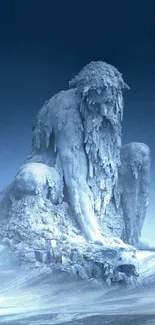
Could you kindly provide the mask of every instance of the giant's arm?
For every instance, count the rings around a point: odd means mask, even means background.
[[[83,135],[82,130],[80,130],[80,126],[81,122],[80,117],[76,111],[72,110],[68,110],[67,113],[66,122],[63,126],[61,132],[57,133],[57,145],[60,158],[62,165],[65,182],[67,187],[71,206],[72,210],[81,229],[83,233],[89,240],[102,242],[102,236],[99,230],[97,222],[94,215],[92,198],[92,194],[87,184],[88,169],[86,155],[84,150]]]
[[[56,155],[54,139],[54,134],[51,129],[49,136],[47,136],[46,131],[46,121],[47,107],[46,102],[45,104],[39,112],[38,111],[37,117],[32,129],[33,132],[32,137],[31,153],[30,154],[26,159],[24,163],[24,164],[31,163],[42,163],[47,165],[51,167],[55,167],[56,159],[57,155]]]
[[[119,179],[122,189],[122,205],[126,232],[125,236],[125,240],[130,244],[137,246],[139,242],[143,225],[145,218],[148,204],[149,194],[149,187],[150,159],[150,152],[148,146],[144,144],[140,143],[131,143],[126,145],[121,148],[121,166],[119,170]]]

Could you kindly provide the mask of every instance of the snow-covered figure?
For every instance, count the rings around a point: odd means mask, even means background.
[[[30,258],[31,263],[36,256],[41,262],[55,263],[59,269],[66,269],[70,272],[74,271],[82,267],[82,272],[89,268],[85,263],[83,248],[89,246],[85,253],[92,271],[90,278],[93,273],[92,265],[96,265],[97,259],[102,271],[105,250],[111,248],[116,254],[116,258],[120,259],[119,272],[124,273],[128,276],[129,273],[136,274],[135,257],[133,259],[133,249],[130,245],[141,247],[140,238],[148,201],[150,158],[149,148],[145,144],[132,143],[121,148],[121,124],[123,116],[123,90],[129,88],[125,83],[120,72],[113,66],[102,61],[92,62],[82,69],[78,75],[70,81],[70,89],[57,94],[44,104],[38,113],[33,130],[32,151],[12,183],[0,193],[0,239],[8,238],[11,246],[15,245],[15,251],[22,251],[22,257]],[[75,255],[74,266],[72,259],[72,249],[73,241],[76,247],[78,259]],[[50,240],[53,246],[52,251],[47,248]],[[119,253],[120,248],[126,253],[120,258]],[[112,257],[114,269],[115,261],[114,254]]]
[[[146,145],[140,144],[133,144],[121,149],[121,124],[123,116],[123,96],[122,91],[129,88],[123,80],[122,76],[116,68],[106,63],[99,61],[97,62],[92,62],[82,69],[78,75],[70,81],[70,90],[60,92],[47,101],[38,114],[33,132],[33,136],[32,153],[26,162],[41,162],[53,167],[60,173],[62,181],[68,193],[68,203],[84,235],[90,240],[104,242],[103,237],[108,236],[119,238],[130,244],[137,244],[140,236],[142,227],[146,212],[146,203],[148,199],[149,177],[149,150]],[[127,151],[129,154],[122,154]],[[118,178],[118,171],[120,180]]]
[[[127,87],[117,69],[110,65],[99,61],[88,64],[70,83],[71,90],[61,92],[50,99],[39,112],[37,118],[33,133],[33,151],[29,161],[42,162],[56,168],[62,176],[64,184],[67,188],[69,199],[69,204],[84,235],[90,240],[104,242],[103,236],[109,235],[121,238],[123,231],[123,221],[120,211],[116,211],[119,201],[119,196],[116,192],[116,187],[118,179],[118,168],[120,164],[121,130],[121,124],[123,113],[123,101],[122,90]],[[109,229],[113,226],[113,232]]]

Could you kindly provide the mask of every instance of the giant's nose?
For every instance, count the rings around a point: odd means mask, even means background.
[[[100,106],[100,114],[104,117],[108,116],[107,115],[107,108],[105,104],[103,102]]]

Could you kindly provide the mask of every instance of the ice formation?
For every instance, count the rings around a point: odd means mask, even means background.
[[[0,226],[1,230],[1,239],[6,242],[18,252],[22,261],[21,250],[25,259],[29,259],[29,263],[36,261],[61,269],[91,277],[97,272],[97,277],[107,277],[109,282],[129,278],[137,275],[136,266],[136,259],[134,255],[134,246],[140,247],[140,237],[148,203],[149,189],[150,156],[149,149],[146,145],[134,142],[121,148],[121,124],[123,117],[123,90],[129,88],[125,83],[119,71],[115,67],[100,61],[92,62],[82,69],[78,75],[70,81],[70,89],[57,94],[47,101],[38,113],[33,129],[32,151],[12,183],[1,192],[0,200],[1,216]],[[112,270],[111,277],[105,276],[110,264]],[[107,259],[107,250],[112,251],[111,260]],[[93,271],[96,266],[97,271]]]

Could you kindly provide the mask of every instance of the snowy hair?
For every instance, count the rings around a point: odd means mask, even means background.
[[[77,88],[77,91],[86,95],[87,91],[88,93],[90,89],[95,89],[101,91],[101,89],[111,87],[118,90],[119,91],[124,88],[125,89],[130,89],[128,85],[123,81],[122,75],[115,67],[111,65],[101,61],[95,61],[97,62],[92,61],[81,70],[69,83],[70,88]]]

